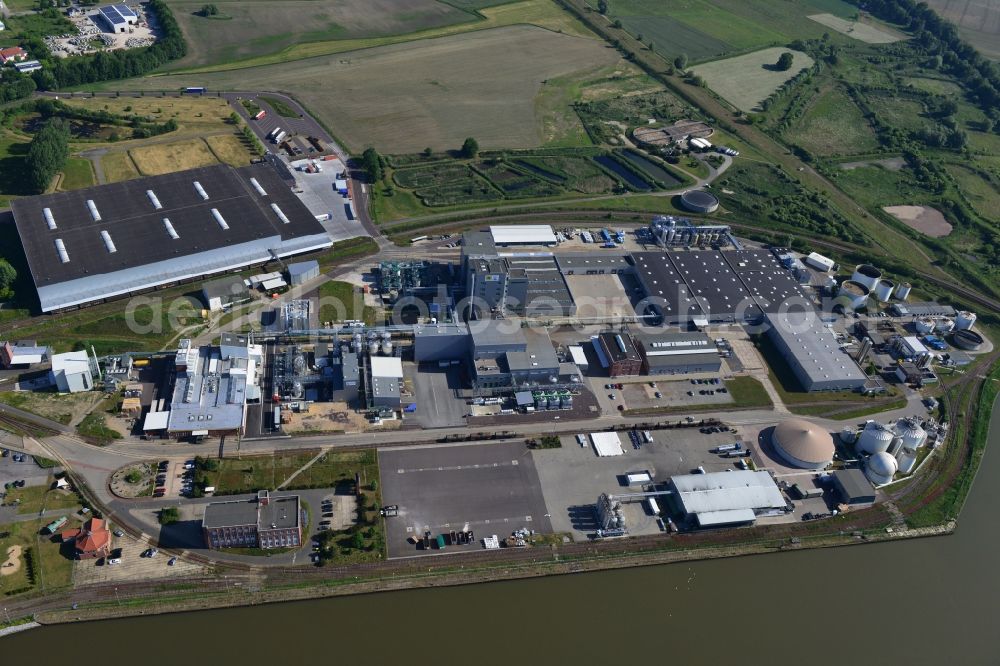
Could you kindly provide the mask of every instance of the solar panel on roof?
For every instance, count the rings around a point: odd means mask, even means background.
[[[115,25],[125,23],[126,19],[112,6],[100,8],[101,14],[110,22]]]
[[[125,4],[116,4],[112,6],[124,17],[136,17],[135,12]]]

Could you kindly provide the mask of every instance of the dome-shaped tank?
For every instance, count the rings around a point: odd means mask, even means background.
[[[297,381],[292,384],[292,397],[297,399],[302,397],[304,393],[303,384]]]
[[[392,336],[391,332],[387,331],[383,331],[381,335],[382,339],[385,340],[391,340]]]
[[[842,443],[850,445],[855,443],[857,439],[858,434],[855,428],[848,426],[841,430],[839,437]]]
[[[882,277],[882,272],[875,267],[869,264],[859,264],[856,268],[852,276],[851,280],[860,284],[862,284],[870,290],[875,289]]]
[[[883,279],[878,282],[874,290],[874,293],[877,299],[881,302],[888,302],[890,299],[895,288],[895,283],[889,280]]]
[[[808,469],[823,469],[831,463],[834,455],[834,446],[832,437],[826,430],[804,419],[790,418],[775,427],[771,435],[772,444],[777,454],[787,463],[796,467]]]
[[[916,419],[910,418],[906,418],[898,420],[894,428],[897,435],[901,438],[903,451],[914,451],[924,445],[927,439],[927,433]]]
[[[856,449],[859,453],[866,454],[873,454],[887,451],[891,445],[894,435],[890,429],[874,421],[870,421],[866,426],[859,436],[856,443]]]
[[[379,336],[378,332],[373,330],[372,331],[368,331],[367,335],[367,339],[370,341],[374,340],[378,340]]]
[[[928,317],[923,317],[916,320],[915,325],[916,330],[919,334],[923,334],[925,335],[933,332],[935,327],[935,319]]]
[[[910,293],[912,287],[910,283],[904,281],[897,289],[895,295],[898,300],[902,301],[906,301]]]
[[[958,330],[968,330],[972,328],[977,318],[975,313],[968,311],[960,311],[957,315],[954,328]]]
[[[935,332],[943,333],[947,333],[951,331],[955,328],[955,322],[951,318],[945,317],[940,317],[935,322],[935,326],[934,328]]]
[[[898,465],[896,459],[886,452],[878,452],[869,457],[865,463],[865,475],[876,486],[884,485],[890,482],[898,469]]]
[[[853,280],[849,280],[843,282],[840,286],[837,296],[838,304],[842,305],[845,309],[856,310],[866,307],[870,291],[870,288],[865,285]]]

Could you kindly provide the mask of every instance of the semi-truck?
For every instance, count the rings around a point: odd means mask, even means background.
[[[279,130],[279,132],[274,136],[273,141],[275,144],[279,144],[287,138],[288,136],[287,132],[283,130]]]
[[[266,110],[261,109],[254,117],[255,120],[259,121],[266,117],[267,113]]]
[[[721,445],[717,446],[714,452],[719,454],[728,452],[733,451],[737,451],[742,449],[742,444],[738,442],[737,443]]]

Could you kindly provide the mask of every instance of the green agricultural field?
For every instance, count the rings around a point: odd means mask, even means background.
[[[780,86],[803,70],[807,69],[813,65],[813,60],[806,54],[781,47],[765,49],[744,55],[695,66],[692,71],[704,79],[707,86],[735,107],[747,112],[757,110],[762,102],[773,94]],[[780,71],[773,66],[784,52],[791,52],[794,56],[792,67],[785,71]]]
[[[950,164],[945,168],[955,179],[961,192],[968,198],[971,204],[980,215],[1000,225],[1000,178],[965,166]]]
[[[653,42],[655,51],[670,60],[682,54],[694,63],[787,43],[796,39],[820,37],[827,28],[809,19],[810,14],[827,13],[847,19],[857,13],[857,8],[839,0],[673,0],[666,2],[659,0],[609,0],[609,17],[619,20],[628,32],[645,43]],[[587,0],[592,7],[597,8],[598,0]]]
[[[858,108],[846,94],[838,89],[834,88],[826,91],[816,99],[803,116],[785,135],[788,140],[817,155],[824,156],[862,154],[876,150],[879,145],[872,129]]]
[[[1000,58],[1000,5],[994,0],[967,0],[963,2],[956,2],[952,0],[927,0],[927,4],[940,15],[957,26],[961,36],[975,47],[984,55],[995,60]]]

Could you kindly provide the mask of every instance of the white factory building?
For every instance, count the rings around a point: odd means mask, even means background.
[[[790,510],[791,505],[781,492],[769,472],[763,471],[736,471],[683,475],[671,477],[669,486],[678,507],[687,520],[702,528],[752,524],[759,516],[784,514]]]
[[[94,377],[97,373],[95,362],[86,351],[75,351],[53,355],[51,361],[50,379],[60,393],[69,393],[87,391],[94,388]]]

